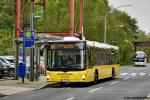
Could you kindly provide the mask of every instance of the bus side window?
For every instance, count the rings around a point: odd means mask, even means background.
[[[81,60],[80,57],[81,59],[80,55],[76,55],[76,63],[80,63]]]
[[[114,51],[111,50],[110,55],[110,64],[112,64],[116,63],[117,59]]]
[[[91,50],[92,49],[88,48],[88,63],[89,67],[92,66],[91,59]]]
[[[91,57],[91,52],[89,47],[88,49],[88,58],[90,61]]]

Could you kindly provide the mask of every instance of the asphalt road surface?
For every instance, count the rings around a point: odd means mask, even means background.
[[[58,86],[52,87],[47,88],[39,90],[27,92],[19,94],[8,96],[1,98],[0,99],[1,100],[150,100],[150,97],[149,99],[145,99],[149,97],[147,97],[150,93],[150,65],[147,65],[147,67],[133,67],[127,68],[123,67],[121,70],[121,74],[115,79],[108,79],[102,80],[96,85],[80,85],[82,86],[75,84],[77,85],[67,85],[63,87]]]

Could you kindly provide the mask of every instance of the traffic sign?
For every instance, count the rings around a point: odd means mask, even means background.
[[[25,47],[30,47],[34,46],[35,42],[35,31],[26,31],[24,37]]]

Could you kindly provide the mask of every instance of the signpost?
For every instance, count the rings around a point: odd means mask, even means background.
[[[22,48],[22,62],[19,63],[19,77],[23,78],[22,79],[22,83],[24,83],[24,78],[26,74],[26,66],[25,53],[25,49],[26,47],[31,48],[33,45],[34,47],[35,41],[35,31],[24,31],[23,34]]]

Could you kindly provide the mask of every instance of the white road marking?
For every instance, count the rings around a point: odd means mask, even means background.
[[[68,99],[65,100],[72,100],[76,98],[72,97]]]
[[[131,77],[128,77],[124,78],[124,80],[126,80],[130,78]]]
[[[129,75],[134,76],[138,75],[136,74],[138,73],[132,73]]]
[[[122,75],[127,75],[129,73],[121,73],[123,74],[119,74]]]
[[[149,73],[148,75],[150,75]]]
[[[93,92],[103,88],[104,87],[100,87],[95,89],[89,91],[89,92]]]
[[[141,72],[139,75],[142,76],[146,74],[146,73]]]
[[[120,81],[116,81],[110,84],[111,85],[118,83]]]

